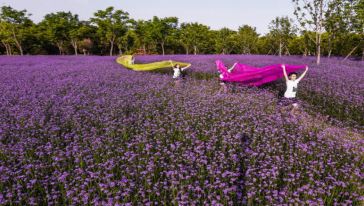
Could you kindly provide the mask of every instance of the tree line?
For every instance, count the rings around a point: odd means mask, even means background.
[[[291,0],[295,6],[294,12],[298,25],[294,25],[294,20],[284,16],[273,19],[269,25],[269,32],[264,35],[258,34],[255,27],[248,25],[242,25],[236,30],[225,28],[214,30],[207,26],[199,23],[180,23],[177,17],[160,18],[156,16],[149,20],[133,20],[126,11],[116,9],[112,7],[97,11],[88,21],[81,21],[77,15],[70,12],[59,12],[47,14],[39,23],[35,23],[29,18],[30,14],[25,10],[16,10],[9,6],[2,6],[0,12],[0,54],[8,55],[65,54],[102,55],[133,54],[242,54],[289,55],[315,55],[319,64],[321,56],[339,56],[364,58],[364,0]]]

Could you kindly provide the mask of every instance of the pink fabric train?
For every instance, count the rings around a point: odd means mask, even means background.
[[[283,77],[283,72],[281,64],[266,66],[261,68],[257,68],[247,65],[238,63],[235,67],[230,73],[221,60],[217,60],[216,63],[218,69],[221,74],[220,79],[227,82],[239,82],[247,85],[254,86],[260,86],[267,83],[275,81]],[[286,70],[288,74],[304,68],[307,66],[305,65],[286,65]]]

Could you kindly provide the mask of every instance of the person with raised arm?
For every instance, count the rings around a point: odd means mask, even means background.
[[[183,71],[191,66],[190,64],[185,67],[181,68],[179,64],[173,64],[172,60],[168,61],[170,62],[171,66],[172,67],[174,72],[173,77],[173,79],[180,79],[184,77]]]
[[[291,113],[295,112],[295,111],[298,107],[298,105],[296,97],[297,92],[298,84],[304,77],[307,74],[308,70],[308,66],[306,66],[306,68],[303,74],[298,78],[297,79],[298,74],[295,72],[293,72],[288,75],[287,74],[286,68],[284,64],[282,66],[284,76],[286,83],[286,90],[284,94],[284,98],[286,103],[293,105],[293,108]]]
[[[238,63],[234,63],[234,65],[229,69],[228,70],[229,73],[231,73]]]

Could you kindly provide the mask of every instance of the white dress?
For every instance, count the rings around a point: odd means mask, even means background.
[[[295,98],[296,96],[298,84],[300,80],[298,79],[294,80],[290,80],[286,81],[286,84],[287,88],[284,94],[284,97],[287,98]]]
[[[181,69],[179,68],[173,68],[174,74],[173,75],[173,79],[176,79],[180,77],[181,75]]]

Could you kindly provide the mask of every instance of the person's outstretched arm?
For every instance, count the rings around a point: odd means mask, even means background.
[[[172,60],[169,60],[171,67],[174,68],[174,66]]]
[[[286,70],[286,68],[284,64],[282,64],[283,73],[286,81],[290,80],[288,78],[288,76]]]
[[[306,66],[305,72],[297,79],[298,81],[302,80],[308,71],[308,66]]]
[[[238,63],[234,63],[234,65],[229,69],[228,70],[229,73],[231,73],[231,72],[235,67],[237,64]]]
[[[188,66],[182,68],[181,70],[183,71],[191,66],[191,64],[186,65]]]

